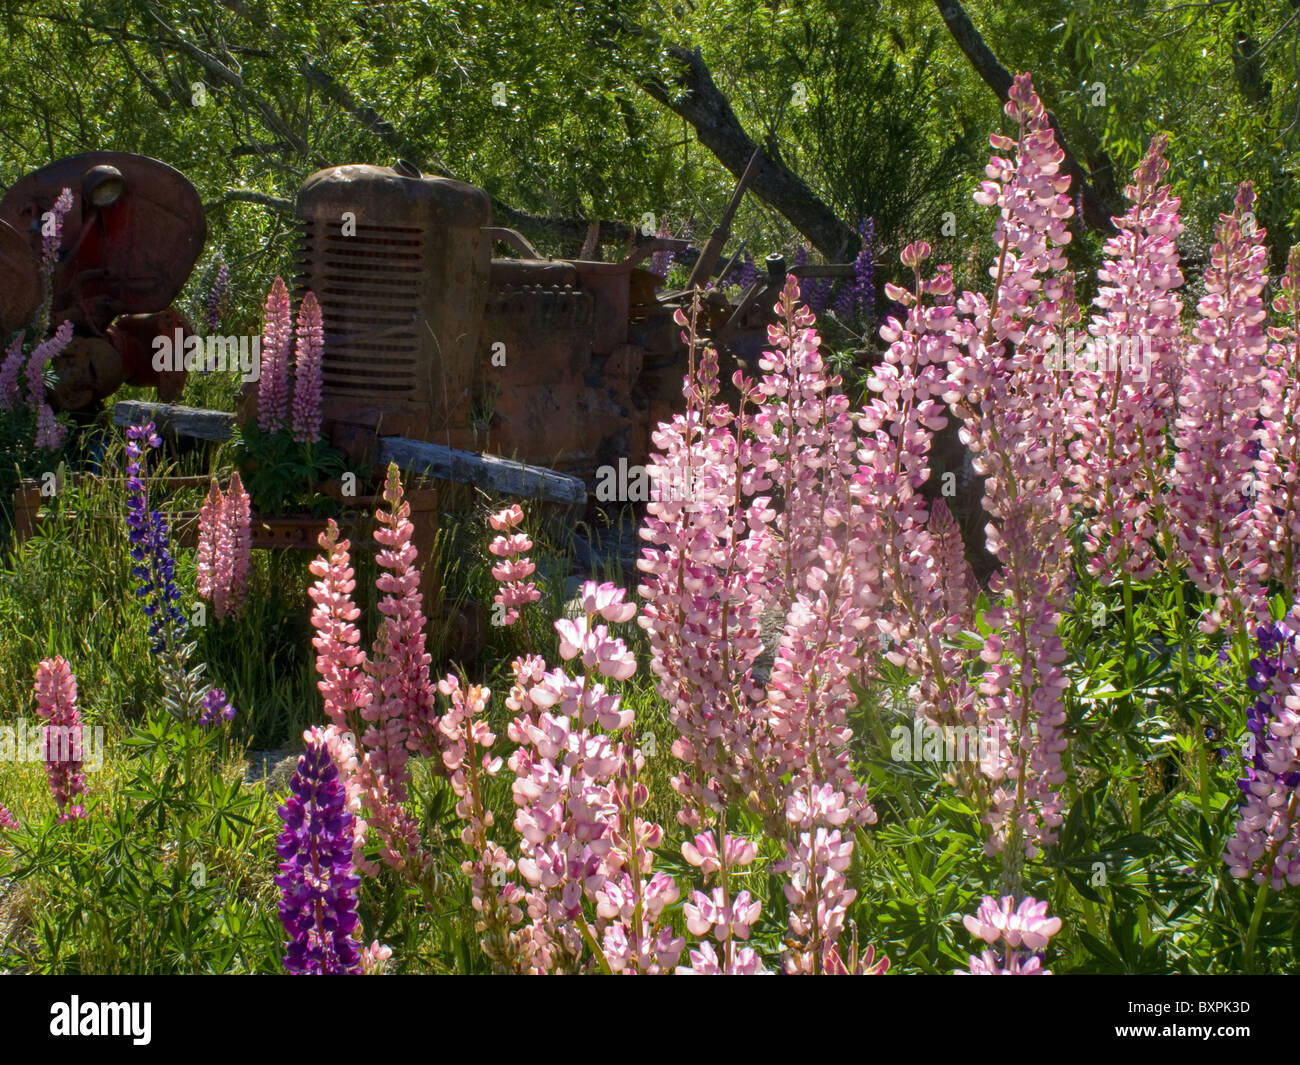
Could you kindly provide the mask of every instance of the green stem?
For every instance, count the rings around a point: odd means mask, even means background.
[[[1259,887],[1256,897],[1255,906],[1245,943],[1244,952],[1244,966],[1246,973],[1254,972],[1254,950],[1271,890],[1269,882],[1265,880]]]
[[[602,950],[584,916],[579,914],[576,920],[578,926],[583,936],[596,959],[601,970],[604,975],[612,975],[612,970],[607,959]]]

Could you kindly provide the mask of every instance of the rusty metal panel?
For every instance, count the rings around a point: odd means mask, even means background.
[[[41,296],[38,273],[39,262],[25,238],[9,224],[0,222],[0,332],[6,337],[32,320],[38,309]]]
[[[481,229],[491,221],[490,199],[483,190],[450,179],[420,175],[412,169],[353,165],[325,169],[309,177],[298,192],[297,207],[300,229],[300,287],[314,291],[321,304],[326,332],[322,374],[326,418],[338,423],[369,426],[457,445],[468,434],[479,332],[489,278],[490,244]]]
[[[168,307],[182,289],[205,244],[206,226],[201,201],[191,183],[172,167],[148,157],[118,152],[93,152],[65,158],[24,176],[0,200],[0,218],[24,237],[33,255],[39,259],[42,242],[42,218],[66,186],[74,192],[72,209],[65,218],[59,263],[53,275],[53,320],[69,317],[78,325],[98,334],[119,314],[156,312]]]

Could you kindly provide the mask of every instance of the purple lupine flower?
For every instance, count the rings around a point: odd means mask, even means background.
[[[742,292],[746,291],[758,280],[758,271],[751,253],[746,249],[738,274],[738,282]]]
[[[1235,878],[1251,877],[1258,885],[1268,881],[1274,890],[1300,883],[1300,817],[1296,817],[1300,785],[1300,714],[1288,705],[1296,698],[1300,675],[1300,648],[1295,631],[1284,622],[1258,626],[1255,637],[1261,653],[1251,661],[1247,687],[1259,695],[1247,713],[1247,726],[1252,737],[1246,758],[1245,776],[1237,781],[1242,793],[1235,834],[1222,857]]]
[[[352,861],[352,816],[346,808],[347,795],[326,745],[323,729],[311,728],[304,735],[307,745],[290,784],[292,796],[278,811],[285,824],[276,847],[281,875],[274,879],[283,894],[278,913],[289,938],[283,963],[291,974],[361,974],[360,946],[352,935],[360,923],[356,912],[356,894],[359,883]]]
[[[38,410],[44,401],[45,390],[44,373],[49,363],[60,354],[72,340],[74,326],[70,320],[65,320],[52,336],[39,343],[32,352],[26,367],[26,378],[28,390],[28,405],[34,410]]]
[[[208,333],[213,333],[219,328],[227,297],[228,287],[228,269],[223,257],[218,256],[218,266],[214,280],[207,297],[206,310],[206,325]]]
[[[64,219],[73,207],[73,195],[70,188],[64,188],[50,210],[48,224],[43,221],[42,230],[43,239],[42,246],[42,269],[47,275],[52,273],[62,243]]]
[[[136,564],[132,570],[139,583],[136,595],[145,601],[144,612],[150,618],[149,635],[154,640],[153,651],[159,653],[176,648],[187,628],[186,617],[177,606],[181,594],[174,581],[174,561],[170,552],[168,529],[161,512],[148,508],[147,453],[162,442],[155,432],[153,422],[141,426],[131,426],[127,432],[126,452],[130,460],[127,467],[128,521],[132,558]]]
[[[863,218],[860,223],[858,230],[862,238],[862,247],[854,263],[854,281],[852,287],[853,298],[856,308],[869,317],[873,314],[876,296],[876,290],[874,274],[875,244],[875,226],[873,218]]]
[[[222,688],[213,688],[204,697],[201,702],[202,710],[198,723],[203,726],[213,725],[220,721],[232,721],[237,711]]]
[[[20,398],[19,379],[24,363],[23,343],[26,333],[21,331],[11,342],[5,353],[3,361],[0,365],[0,410],[5,411],[13,410]]]
[[[669,250],[663,250],[652,253],[650,268],[651,272],[661,278],[665,279],[675,257],[673,252]],[[668,238],[672,236],[666,221],[660,223],[656,236],[660,238]]]

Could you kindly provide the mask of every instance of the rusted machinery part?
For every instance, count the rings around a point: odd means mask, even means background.
[[[42,220],[65,187],[73,190],[73,207],[64,220],[60,258],[53,279],[54,320],[68,318],[87,331],[102,333],[117,315],[156,312],[168,307],[185,285],[205,243],[206,227],[201,201],[192,184],[171,166],[149,157],[119,152],[92,152],[61,159],[20,179],[0,200],[0,218],[25,238],[30,254],[39,259],[43,240]]]
[[[538,260],[542,258],[533,245],[519,231],[505,227],[485,227],[482,228],[484,235],[493,241],[503,243],[513,248],[526,260]]]
[[[120,388],[124,381],[121,356],[110,341],[99,337],[74,336],[68,345],[53,361],[57,382],[50,396],[51,403],[57,410],[72,411],[89,410]]]
[[[171,402],[181,395],[187,375],[182,362],[175,363],[176,368],[155,369],[155,338],[165,338],[178,360],[184,357],[184,343],[197,332],[185,315],[175,308],[171,307],[151,314],[126,315],[116,320],[107,330],[107,336],[121,358],[125,383],[138,386],[155,386],[161,402]]]
[[[34,319],[40,303],[39,264],[25,237],[9,224],[0,221],[0,332],[5,338]]]
[[[301,228],[300,287],[313,290],[321,304],[326,332],[322,372],[325,418],[336,427],[351,426],[358,433],[383,426],[384,431],[416,435],[457,447],[473,447],[472,409],[482,315],[489,282],[491,241],[482,228],[491,224],[491,198],[482,189],[449,179],[423,175],[404,163],[398,167],[351,165],[330,168],[309,176],[298,192],[296,209]]]

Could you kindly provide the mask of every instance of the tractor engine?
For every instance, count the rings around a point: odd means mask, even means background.
[[[468,451],[485,452],[588,477],[603,463],[644,461],[651,407],[664,405],[642,379],[646,350],[630,341],[630,324],[636,317],[662,313],[655,299],[655,276],[635,265],[656,247],[644,246],[622,263],[543,259],[518,232],[492,227],[490,197],[481,189],[452,179],[425,175],[401,161],[394,167],[355,165],[325,169],[306,179],[296,199],[301,235],[300,288],[313,290],[321,304],[326,332],[323,368],[324,412],[333,442],[358,457],[377,434],[406,436]],[[513,247],[520,258],[492,258],[497,242]],[[680,373],[663,377],[680,396]]]

